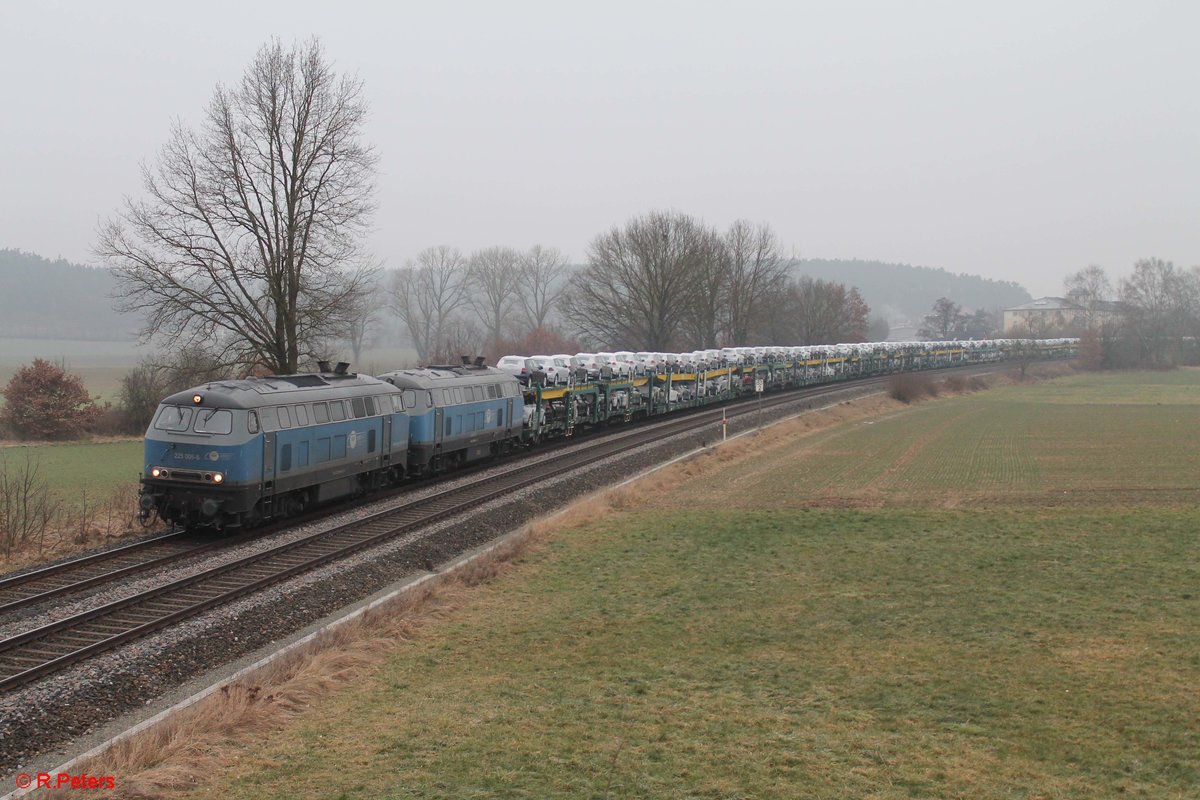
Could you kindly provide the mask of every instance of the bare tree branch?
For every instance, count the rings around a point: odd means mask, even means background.
[[[319,341],[344,331],[349,317],[370,288],[375,266],[360,248],[373,212],[375,152],[360,141],[367,110],[361,80],[335,74],[316,39],[286,50],[278,40],[262,48],[236,88],[217,87],[199,132],[176,124],[154,167],[142,168],[146,200],[126,199],[123,212],[100,227],[95,252],[113,268],[120,282],[119,299],[123,310],[145,312],[144,341],[169,336],[172,346],[215,346],[226,361],[247,366],[260,364],[275,372],[296,372],[301,358],[316,354]]]
[[[568,266],[567,258],[556,248],[546,248],[539,244],[532,247],[520,256],[517,268],[516,281],[518,289],[517,298],[523,311],[528,329],[534,330],[546,327],[550,315],[566,289],[564,279]]]
[[[421,363],[428,364],[434,356],[445,352],[448,334],[454,322],[453,314],[467,302],[468,288],[466,262],[461,252],[456,248],[443,245],[425,249],[418,254],[415,265],[411,263],[394,274],[391,291],[392,307],[406,326]]]

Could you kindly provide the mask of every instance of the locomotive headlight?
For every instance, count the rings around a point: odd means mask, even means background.
[[[217,472],[213,474],[212,478],[213,482],[218,484],[223,482],[223,477],[224,477],[222,473]]]
[[[163,470],[158,467],[154,467],[151,471],[151,476],[154,478],[158,478],[162,476]]]
[[[202,402],[203,398],[201,394],[196,394],[191,398],[194,404],[198,405]]]

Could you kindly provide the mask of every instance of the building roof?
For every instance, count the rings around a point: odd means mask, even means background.
[[[1009,311],[1050,311],[1073,310],[1083,310],[1082,307],[1068,299],[1060,297],[1044,297],[1035,299],[1030,302],[1004,310]]]

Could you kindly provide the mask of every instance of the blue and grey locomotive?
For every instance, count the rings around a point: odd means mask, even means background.
[[[187,526],[236,527],[297,513],[306,507],[370,489],[402,478],[406,467],[409,426],[400,389],[372,377],[347,373],[344,363],[331,373],[324,363],[320,373],[213,382],[169,396],[160,405],[146,434],[139,506],[143,519],[156,513],[166,521]]]
[[[382,373],[379,378],[401,390],[409,417],[408,470],[410,474],[421,475],[453,468],[491,456],[504,454],[521,441],[523,426],[523,401],[519,381],[506,372],[477,363],[458,366],[435,366]]]

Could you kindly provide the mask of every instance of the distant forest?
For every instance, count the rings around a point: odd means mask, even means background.
[[[62,259],[52,260],[15,249],[0,249],[0,337],[121,341],[135,339],[138,326],[135,317],[114,311],[112,298],[115,282],[106,269],[77,265]],[[807,259],[797,261],[792,273],[857,286],[875,316],[882,315],[894,324],[903,321],[918,324],[939,297],[948,297],[969,311],[1010,307],[1032,299],[1021,285],[937,269],[872,261]]]
[[[107,270],[74,264],[62,259],[49,260],[34,254],[12,249],[0,249],[0,338],[84,339],[112,341],[130,340],[136,337],[137,322],[134,316],[121,314],[113,309],[112,293],[116,283]]]
[[[942,269],[860,260],[803,259],[797,262],[792,274],[834,281],[857,287],[870,307],[872,316],[882,316],[892,323],[906,321],[916,326],[929,313],[936,299],[948,297],[968,311],[1001,309],[1025,303],[1032,299],[1028,291],[1015,282],[994,280],[966,274],[955,274]]]

